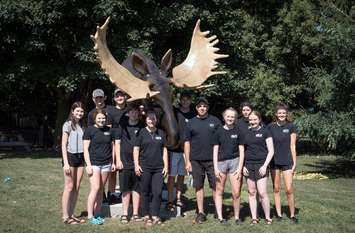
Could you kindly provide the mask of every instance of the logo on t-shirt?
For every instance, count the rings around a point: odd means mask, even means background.
[[[263,137],[263,134],[259,133],[260,134],[256,134],[255,137]]]
[[[282,132],[285,133],[289,133],[289,129],[283,129]]]
[[[189,121],[189,119],[185,118],[185,122],[188,123]]]
[[[160,136],[156,136],[155,139],[157,140],[161,140],[163,138]]]
[[[109,136],[110,134],[110,132],[104,132],[104,135]]]
[[[134,132],[136,134],[137,134],[138,130],[137,128]]]
[[[209,126],[211,127],[215,127],[215,124],[214,123],[210,123]]]
[[[237,134],[233,134],[232,136],[231,134],[231,138],[238,138],[238,135]]]

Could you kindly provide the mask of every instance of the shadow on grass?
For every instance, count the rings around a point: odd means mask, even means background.
[[[47,150],[33,151],[29,152],[12,150],[10,151],[1,151],[0,149],[0,160],[3,159],[8,159],[27,158],[35,159],[52,158],[61,158],[61,153],[57,151],[51,150]]]
[[[307,163],[303,166],[311,167],[315,172],[319,172],[329,177],[330,178],[338,178],[340,177],[351,178],[355,177],[355,161],[345,158],[342,157],[335,160],[323,160],[315,161],[311,163]]]

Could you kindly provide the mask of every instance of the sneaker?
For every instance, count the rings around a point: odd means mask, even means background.
[[[227,224],[227,220],[225,219],[218,219],[219,223],[223,225]]]
[[[207,219],[205,214],[203,213],[198,213],[195,219],[196,223],[199,223],[200,224],[206,221]]]
[[[241,225],[242,223],[242,221],[238,218],[239,219],[235,219],[236,226],[237,225]]]
[[[276,219],[278,222],[279,222],[283,220],[283,217],[278,215],[277,214]]]
[[[97,220],[102,221],[104,224],[105,220],[105,219],[99,215],[94,218],[99,219]]]
[[[297,224],[298,223],[298,219],[294,216],[290,218],[292,222],[292,223]]]
[[[103,221],[97,218],[93,217],[89,219],[89,223],[93,225],[102,225],[103,223]]]

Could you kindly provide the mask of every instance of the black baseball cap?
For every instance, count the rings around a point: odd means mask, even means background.
[[[209,104],[208,100],[204,97],[198,97],[195,104],[197,105],[201,103],[205,103],[205,104],[209,105]]]

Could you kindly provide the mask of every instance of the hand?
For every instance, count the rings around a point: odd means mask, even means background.
[[[234,175],[235,175],[237,180],[240,180],[242,176],[242,174],[240,173],[242,173],[241,169],[236,170],[233,174]]]
[[[243,175],[247,177],[249,176],[249,174],[248,170],[244,165],[243,170]]]
[[[214,169],[215,176],[217,179],[221,179],[221,174],[219,173],[221,173],[219,169],[217,167],[215,168]]]
[[[70,175],[70,173],[71,173],[69,164],[64,164],[63,169],[66,175]]]
[[[92,166],[86,166],[86,172],[89,177],[93,174],[93,170]]]
[[[141,176],[142,172],[143,172],[142,168],[138,165],[135,165],[135,173],[137,176]]]
[[[163,176],[166,177],[168,173],[168,168],[166,167],[164,167],[162,171]]]
[[[111,172],[115,172],[116,170],[116,165],[113,163],[111,166]]]
[[[259,172],[260,176],[262,176],[262,177],[266,175],[267,168],[268,167],[264,165],[260,167]]]
[[[185,167],[188,173],[191,173],[192,171],[192,169],[191,162],[189,161],[187,162]]]
[[[123,164],[121,160],[118,160],[116,163],[116,167],[118,170],[122,170],[123,168]]]

